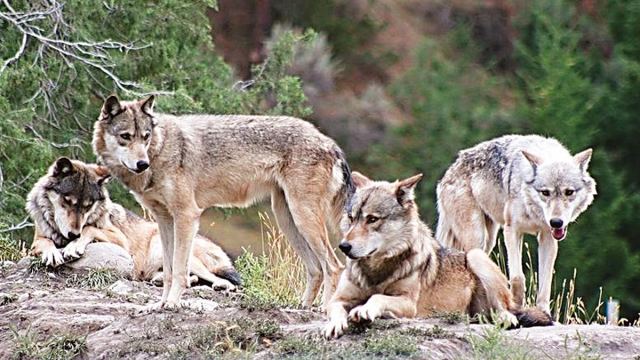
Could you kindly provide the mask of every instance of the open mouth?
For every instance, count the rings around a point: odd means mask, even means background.
[[[567,232],[567,228],[565,227],[561,228],[552,228],[551,231],[553,237],[557,240],[563,240],[566,236]]]

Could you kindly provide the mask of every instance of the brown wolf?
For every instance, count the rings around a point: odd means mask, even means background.
[[[157,281],[161,278],[162,260],[161,243],[157,224],[145,220],[115,203],[111,202],[105,185],[109,178],[109,173],[106,167],[81,162],[63,157],[57,160],[49,169],[48,173],[39,180],[29,194],[27,201],[27,209],[35,225],[35,235],[31,250],[32,255],[40,256],[47,265],[56,266],[82,255],[86,246],[93,241],[111,242],[122,247],[132,256],[134,263],[133,278],[137,280]],[[194,241],[191,272],[198,278],[191,281],[202,280],[211,283],[213,287],[232,290],[240,283],[240,279],[229,258],[221,248],[207,238],[197,235]]]
[[[353,197],[352,206],[344,220],[345,236],[339,246],[349,259],[340,279],[337,289],[327,308],[328,322],[323,333],[328,338],[339,337],[348,326],[348,320],[356,322],[364,320],[371,321],[380,317],[405,317],[426,316],[439,312],[466,312],[470,314],[494,315],[495,319],[513,326],[539,326],[552,324],[550,317],[539,310],[531,309],[523,311],[512,298],[506,278],[483,251],[476,249],[465,253],[445,248],[435,241],[428,226],[419,219],[418,210],[414,200],[414,188],[421,178],[422,174],[392,183],[380,181],[373,181],[354,171],[353,178],[358,190]]]
[[[154,97],[138,101],[122,102],[112,95],[105,102],[94,130],[93,147],[98,157],[133,193],[141,204],[151,211],[159,225],[164,252],[165,281],[162,301],[155,306],[176,306],[187,283],[188,256],[201,213],[210,206],[244,207],[269,197],[279,225],[305,264],[308,273],[306,289],[303,296],[303,306],[312,305],[322,283],[324,290],[323,304],[332,296],[342,266],[330,245],[327,227],[335,228],[341,213],[353,190],[349,169],[342,152],[335,142],[323,135],[310,123],[290,117],[190,115],[175,116],[153,112]]]
[[[481,143],[469,149],[461,151],[455,163],[448,169],[437,188],[439,217],[436,237],[443,245],[463,250],[480,248],[487,252],[493,250],[499,228],[503,227],[512,290],[523,292],[516,297],[524,298],[525,280],[522,268],[522,242],[524,233],[538,235],[539,286],[536,304],[543,310],[549,312],[552,278],[559,242],[566,237],[568,225],[575,220],[592,202],[596,193],[596,182],[587,171],[593,150],[588,149],[572,156],[566,148],[556,140],[535,135],[508,135]]]

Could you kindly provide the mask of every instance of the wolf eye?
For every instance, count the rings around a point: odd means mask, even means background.
[[[120,137],[124,140],[131,140],[131,135],[128,133],[123,133],[119,135],[121,136]]]
[[[571,189],[566,189],[565,191],[565,195],[568,196],[570,196],[574,194],[575,190]]]
[[[347,214],[347,219],[348,217],[349,222],[353,222],[354,218],[353,218],[352,214]]]
[[[372,215],[368,215],[366,218],[366,223],[368,224],[372,224],[378,221],[380,219],[377,217]]]
[[[541,190],[540,192],[543,196],[547,197],[550,196],[550,191],[548,190]]]
[[[149,139],[150,135],[150,133],[145,133],[143,137],[143,138],[145,141]]]

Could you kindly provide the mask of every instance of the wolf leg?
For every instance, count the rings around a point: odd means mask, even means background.
[[[465,251],[468,251],[474,248],[486,249],[490,240],[485,227],[485,214],[479,206],[470,189],[467,184],[455,184],[457,186],[440,184],[438,194],[438,204],[439,214],[438,227],[436,233],[437,240],[443,245]]]
[[[199,278],[211,283],[213,289],[218,290],[227,290],[232,291],[236,289],[235,285],[234,285],[229,281],[225,279],[219,277],[214,274],[203,264],[201,260],[194,256],[191,260],[191,273]]]
[[[476,309],[485,312],[492,312],[496,318],[496,322],[505,323],[515,327],[518,323],[516,316],[509,311],[512,306],[511,301],[512,297],[509,291],[507,279],[496,264],[492,261],[486,253],[479,249],[475,249],[467,252],[467,266],[476,276],[485,290],[486,297],[485,301],[478,301],[478,303],[485,303],[489,309]]]
[[[512,225],[506,224],[504,227],[504,237],[507,253],[509,278],[511,283],[511,291],[516,305],[520,307],[524,305],[525,293],[526,293],[525,280],[524,274],[522,268],[522,250],[523,234],[518,232]]]
[[[554,266],[557,255],[558,247],[558,243],[548,232],[544,232],[539,235],[538,240],[539,245],[538,250],[539,271],[538,274],[539,279],[538,292],[536,302],[537,307],[550,314],[550,302],[551,286],[553,278]]]
[[[337,285],[339,276],[343,266],[338,259],[329,241],[329,237],[326,225],[326,213],[327,206],[323,207],[324,199],[317,195],[311,194],[301,194],[295,198],[287,195],[287,202],[297,229],[306,241],[307,245],[315,255],[320,262],[323,278],[323,294],[322,305],[326,306],[331,298]],[[310,303],[314,302],[312,297],[303,298],[303,302]]]
[[[161,301],[158,305],[162,306],[166,303],[172,283],[173,254],[174,250],[174,222],[173,218],[166,209],[153,209],[152,212],[155,219],[158,224],[162,246],[163,256],[163,292]]]
[[[404,295],[400,296],[392,296],[380,294],[374,294],[369,298],[365,304],[353,308],[349,313],[349,319],[355,322],[359,322],[363,320],[371,321],[382,316],[396,318],[410,318],[415,316],[417,312],[417,306],[416,299]]]
[[[200,211],[196,209],[185,209],[175,214],[174,221],[174,248],[172,268],[172,281],[167,298],[165,306],[174,308],[178,307],[181,295],[189,285],[189,271],[193,240],[198,230],[199,224]]]
[[[316,255],[302,235],[298,230],[295,224],[286,201],[285,196],[282,190],[278,189],[272,193],[272,210],[274,213],[279,227],[303,262],[307,271],[307,282],[305,291],[302,298],[302,305],[305,307],[310,307],[316,297],[322,283],[323,278],[322,269],[320,262]]]

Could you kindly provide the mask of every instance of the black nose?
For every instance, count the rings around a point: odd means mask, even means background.
[[[146,170],[149,167],[149,163],[147,161],[141,160],[136,163],[136,166],[138,171],[142,171]]]
[[[70,232],[67,234],[67,238],[70,240],[74,240],[80,237],[80,235],[72,232]]]
[[[345,254],[349,254],[349,253],[352,248],[351,244],[350,244],[346,242],[341,242],[339,245],[339,249]]]
[[[550,221],[550,226],[553,228],[559,229],[562,228],[563,224],[563,222],[561,219],[557,218],[552,218]]]

